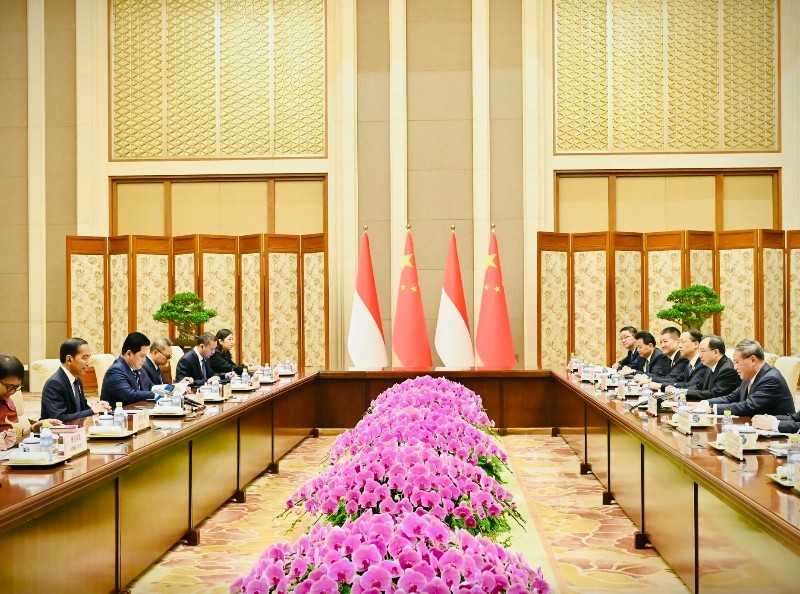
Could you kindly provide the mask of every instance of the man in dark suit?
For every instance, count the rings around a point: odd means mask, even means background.
[[[142,367],[147,356],[150,341],[143,333],[133,332],[127,336],[122,346],[122,354],[109,368],[103,380],[101,393],[103,401],[107,401],[113,408],[118,401],[124,406],[137,402],[153,398],[152,383],[147,374],[142,371]]]
[[[739,388],[728,395],[707,400],[698,405],[705,408],[714,408],[717,414],[729,410],[735,415],[744,416],[752,416],[760,414],[779,415],[790,415],[795,413],[795,409],[792,394],[782,374],[765,362],[763,349],[757,341],[746,339],[736,345],[733,355],[733,362],[741,381]]]
[[[792,434],[800,432],[800,412],[795,412],[790,414],[780,414],[776,415],[762,414],[754,416],[752,420],[752,425],[757,429],[761,429],[771,431],[777,431],[781,433]]]
[[[638,353],[636,348],[634,335],[638,332],[636,328],[631,326],[626,326],[621,329],[619,333],[619,339],[621,344],[627,351],[625,356],[620,361],[616,362],[612,365],[612,369],[622,369],[626,367],[632,368],[635,361],[638,357]]]
[[[642,384],[654,382],[659,382],[661,383],[673,381],[682,374],[689,361],[683,357],[679,348],[681,332],[676,328],[670,326],[662,330],[660,336],[660,346],[662,353],[669,359],[669,366],[665,373],[660,374],[653,372],[647,374],[643,374],[635,378]]]
[[[699,351],[701,361],[708,369],[704,381],[695,388],[688,389],[686,393],[687,398],[706,400],[718,397],[727,396],[739,387],[741,380],[733,367],[733,363],[725,354],[725,345],[720,337],[713,335],[706,335],[700,343]]]
[[[670,366],[670,360],[656,346],[655,337],[650,333],[645,331],[641,331],[635,334],[636,345],[638,353],[638,357],[634,362],[633,367],[629,367],[621,370],[622,375],[627,375],[631,373],[638,373],[660,375],[666,375]]]
[[[86,372],[90,363],[91,351],[87,342],[79,338],[69,338],[60,346],[60,357],[61,367],[45,382],[42,393],[40,418],[55,418],[66,424],[79,419],[110,410],[108,404],[102,401],[89,405],[86,399],[81,378]]]
[[[161,367],[168,364],[172,356],[171,348],[173,343],[167,338],[162,338],[154,341],[150,346],[149,352],[141,369],[148,375],[152,385],[162,385],[166,383],[162,373]]]
[[[183,355],[177,364],[176,377],[178,382],[188,377],[194,387],[198,387],[203,385],[214,375],[209,364],[209,359],[216,350],[217,341],[214,335],[206,331],[198,337],[196,346],[191,350]]]
[[[708,371],[707,367],[701,362],[699,351],[699,345],[703,335],[697,330],[691,329],[682,333],[679,340],[680,356],[687,360],[687,364],[681,373],[676,377],[671,373],[661,381],[651,383],[650,388],[656,390],[663,388],[669,394],[680,388],[693,388],[702,384]]]

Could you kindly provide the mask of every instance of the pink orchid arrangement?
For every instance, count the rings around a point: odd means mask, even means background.
[[[452,529],[462,528],[474,534],[481,534],[495,539],[510,530],[509,519],[522,522],[510,493],[481,468],[447,453],[440,453],[426,444],[400,444],[391,441],[378,443],[373,450],[361,450],[332,464],[320,475],[309,480],[297,490],[287,502],[287,508],[324,514],[328,522],[338,526],[367,512],[395,514],[417,511],[437,517]]]
[[[356,519],[345,523],[342,527],[318,524],[293,545],[278,543],[264,551],[249,575],[238,578],[230,587],[231,594],[332,594],[429,593],[434,594],[473,593],[516,594],[549,592],[549,587],[540,570],[533,571],[519,554],[514,554],[486,538],[472,535],[463,530],[453,531],[437,518],[429,514],[406,513],[397,516],[367,512]]]

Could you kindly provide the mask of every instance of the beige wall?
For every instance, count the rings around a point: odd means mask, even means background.
[[[296,235],[320,233],[324,232],[324,181],[275,181],[275,223],[274,232],[278,234],[291,234]]]
[[[0,309],[0,352],[14,353],[27,363],[28,343],[28,235],[27,133],[27,67],[26,0],[4,0],[0,5],[0,73],[0,144],[4,156],[0,160],[0,195],[3,207],[3,225],[4,229],[3,252],[0,258],[0,285],[4,286]]]

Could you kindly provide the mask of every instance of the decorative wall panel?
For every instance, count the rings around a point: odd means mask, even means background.
[[[558,151],[608,151],[608,95],[606,15],[606,0],[556,0],[554,8],[556,40],[556,142]]]
[[[725,148],[732,150],[773,150],[777,148],[777,12],[774,0],[722,0],[724,41],[723,57],[724,69],[724,136]]]
[[[203,300],[208,307],[217,311],[218,315],[205,325],[204,329],[214,333],[223,328],[234,330],[236,326],[236,254],[214,253],[203,253]]]
[[[174,256],[174,287],[175,293],[190,292],[197,292],[195,275],[194,254],[178,254]]]
[[[286,253],[268,253],[269,301],[269,312],[270,362],[274,364],[290,359],[297,362],[299,355],[298,284],[298,254]]]
[[[790,356],[799,356],[800,352],[800,249],[790,249],[789,254],[790,286],[789,286],[790,338],[791,342],[789,352]]]
[[[763,281],[763,311],[764,315],[763,324],[763,341],[762,345],[765,351],[781,355],[785,354],[784,335],[785,324],[784,311],[784,250],[775,248],[763,248],[763,255],[762,275]]]
[[[70,254],[70,292],[71,326],[68,330],[70,336],[80,337],[87,341],[93,353],[105,353],[105,285],[104,255]]]
[[[555,63],[555,152],[693,152],[777,150],[778,108],[778,49],[777,0],[554,0]]]
[[[168,335],[168,325],[153,320],[153,315],[169,297],[169,255],[149,254],[137,254],[136,269],[136,330],[145,334],[151,341]]]
[[[690,250],[689,254],[690,260],[690,285],[699,284],[714,288],[713,260],[713,250]],[[709,319],[703,324],[700,329],[704,334],[713,333],[713,319]]]
[[[568,347],[569,342],[568,295],[568,252],[550,251],[542,251],[541,256],[540,286],[541,314],[539,331],[541,335],[541,367],[545,369],[550,368],[562,369],[569,358]]]
[[[110,351],[117,354],[129,332],[129,286],[128,281],[129,263],[127,254],[109,255],[110,269],[109,289],[110,293]]]
[[[260,253],[241,254],[241,335],[240,340],[242,356],[242,360],[251,363],[262,363],[262,338],[261,329],[264,317],[262,308],[261,293],[261,257]]]
[[[274,0],[275,55],[275,87],[274,91],[275,127],[275,155],[323,154],[324,150],[325,127],[324,123],[325,71],[324,32],[324,0]]]
[[[303,336],[304,360],[306,369],[312,368],[321,369],[326,366],[325,273],[324,263],[325,259],[324,252],[303,253]]]
[[[670,306],[667,298],[670,293],[682,287],[681,250],[664,250],[662,251],[652,251],[647,253],[648,263],[647,293],[649,318],[647,322],[647,329],[656,336],[664,327],[676,325],[675,323],[660,319],[656,317],[657,312]]]
[[[616,250],[615,255],[615,321],[614,325],[615,329],[631,325],[640,329],[642,320],[642,268],[641,252]],[[621,345],[616,341],[616,360],[623,358],[625,353]],[[601,334],[597,336],[605,336]]]
[[[755,295],[753,287],[754,279],[754,251],[751,247],[743,249],[727,249],[719,251],[720,273],[720,299],[726,310],[721,314],[721,335],[726,344],[732,346],[746,338],[752,338],[756,336],[756,323],[754,312]]]
[[[612,88],[613,119],[612,124],[612,151],[639,151],[663,144],[664,133],[663,86],[664,75],[663,46],[664,29],[661,12],[662,0],[616,0],[611,4],[613,33],[612,58],[614,69]]]
[[[606,251],[574,252],[574,342],[576,354],[590,362],[607,362],[605,338],[607,333],[606,312]]]

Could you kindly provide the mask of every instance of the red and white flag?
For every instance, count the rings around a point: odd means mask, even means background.
[[[375,281],[373,271],[368,234],[364,231],[361,241],[356,283],[356,289],[354,294],[348,339],[348,351],[355,367],[362,368],[381,368],[386,367],[388,362]]]
[[[479,362],[479,366],[498,369],[509,369],[515,365],[515,358],[506,298],[503,284],[497,240],[494,230],[492,230],[490,240],[479,316],[476,333],[476,349]]]
[[[472,367],[474,363],[473,346],[469,328],[469,324],[457,249],[456,235],[454,230],[451,234],[434,342],[436,350],[440,357],[445,367]]]
[[[407,231],[392,336],[392,347],[399,367],[412,368],[431,368],[432,362],[417,272],[411,233]]]

